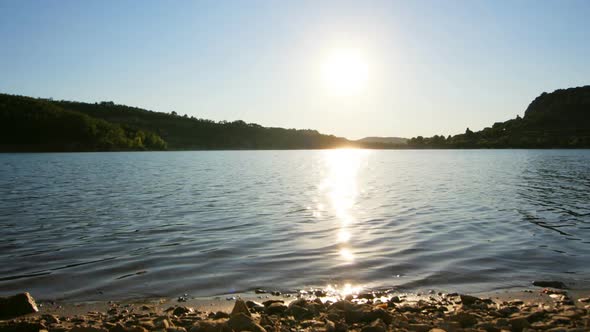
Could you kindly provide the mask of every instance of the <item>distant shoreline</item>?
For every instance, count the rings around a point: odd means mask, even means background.
[[[453,136],[437,135],[430,137],[419,136],[411,138],[371,136],[356,140],[324,134],[312,129],[291,129],[265,126],[240,120],[232,121],[216,121],[171,113],[157,112],[107,101],[92,103],[46,99],[4,94],[0,94],[0,152],[82,152],[115,151],[153,151],[172,150],[176,151],[229,150],[308,150],[341,148],[390,149],[396,150],[409,149],[569,149],[590,148],[590,85],[543,93],[533,100],[526,110],[524,116],[496,123],[479,131],[473,131],[468,128],[464,132]]]
[[[306,149],[224,149],[189,149],[185,150],[181,149],[173,150],[133,150],[129,151],[125,150],[107,151],[0,151],[0,154],[26,154],[49,153],[64,153],[68,154],[72,153],[134,153],[157,152],[204,152],[235,151],[317,151],[340,150],[358,150],[381,151],[487,151],[495,151],[499,150],[503,151],[508,150],[590,150],[590,148],[579,147],[565,148],[561,147],[549,148],[421,148],[409,147],[407,148],[328,148]]]

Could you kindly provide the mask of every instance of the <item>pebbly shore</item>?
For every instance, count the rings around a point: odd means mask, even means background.
[[[32,313],[0,321],[0,331],[71,332],[135,332],[156,331],[179,332],[359,332],[415,331],[422,332],[484,331],[488,332],[575,331],[590,331],[590,300],[584,292],[573,295],[562,289],[544,288],[488,296],[430,292],[426,294],[395,294],[375,292],[337,297],[330,297],[321,291],[292,294],[260,294],[192,301],[182,296],[175,300],[159,300],[136,302],[114,302],[68,305],[61,305],[51,302],[42,303],[39,307],[28,294],[19,298]]]

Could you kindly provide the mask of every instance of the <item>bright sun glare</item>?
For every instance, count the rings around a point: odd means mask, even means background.
[[[329,92],[339,96],[348,96],[360,93],[366,86],[368,78],[368,65],[361,51],[354,49],[339,49],[331,52],[324,60],[322,64],[322,76],[324,84]]]

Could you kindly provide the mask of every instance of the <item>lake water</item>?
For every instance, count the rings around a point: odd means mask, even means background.
[[[517,150],[409,151],[325,150],[321,151],[247,151],[41,154],[0,154],[0,295],[29,290],[36,298],[73,300],[114,299],[180,295],[205,296],[263,289],[282,290],[350,284],[355,287],[382,288],[394,287],[402,291],[435,290],[476,292],[528,286],[534,279],[558,279],[574,287],[586,287],[590,280],[590,150]]]

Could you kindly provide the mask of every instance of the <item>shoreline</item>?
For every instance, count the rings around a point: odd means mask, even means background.
[[[62,153],[66,154],[85,153],[128,153],[165,152],[204,152],[243,151],[247,152],[262,151],[314,151],[337,150],[358,150],[381,151],[436,151],[440,150],[445,151],[494,150],[569,150],[590,150],[590,147],[470,147],[466,148],[454,147],[406,147],[384,148],[360,147],[349,146],[349,147],[344,146],[342,147],[316,148],[286,148],[282,149],[278,148],[241,149],[237,148],[217,149],[178,149],[156,150],[93,150],[65,151],[61,150],[49,151],[38,150],[30,151],[25,150],[15,151],[1,150],[0,154],[53,154]]]
[[[84,300],[57,299],[53,300],[42,299],[36,302],[40,307],[52,312],[62,311],[68,314],[78,314],[87,309],[95,311],[108,308],[110,304],[116,303],[120,305],[137,305],[150,304],[156,308],[165,309],[171,306],[179,305],[188,306],[198,309],[216,308],[216,310],[227,311],[232,309],[236,299],[242,299],[246,301],[255,301],[262,302],[270,300],[282,300],[287,304],[300,298],[308,298],[315,299],[314,291],[324,291],[319,289],[311,289],[307,291],[303,290],[288,292],[276,292],[280,295],[273,295],[274,291],[266,290],[263,294],[252,291],[205,296],[192,296],[185,294],[178,297],[159,296],[151,297],[142,297],[122,299]],[[520,287],[479,292],[447,292],[434,289],[425,291],[368,290],[354,293],[353,299],[363,298],[370,294],[388,294],[385,298],[396,296],[402,296],[406,298],[419,300],[427,298],[432,295],[447,294],[467,294],[481,298],[489,298],[501,301],[509,301],[516,298],[524,301],[539,302],[548,301],[552,298],[542,291],[546,289],[564,292],[575,301],[581,298],[590,297],[590,288],[572,289],[573,288],[563,289],[535,287],[526,288]],[[328,294],[319,298],[324,302],[328,301],[335,302],[345,299],[347,295]]]
[[[242,331],[263,332],[283,332],[306,331],[335,332],[357,331],[362,332],[411,331],[427,332],[460,331],[590,331],[590,290],[570,290],[536,287],[531,289],[513,290],[503,290],[467,295],[455,293],[448,294],[432,291],[425,293],[380,293],[370,292],[351,294],[329,294],[324,291],[278,294],[248,292],[207,297],[149,298],[119,301],[68,302],[38,301],[39,312],[10,319],[0,320],[0,331],[50,331],[94,332],[149,331],[238,332]],[[247,319],[240,316],[243,324],[255,324],[244,328],[231,325],[237,308],[244,311],[242,304],[248,307]]]

